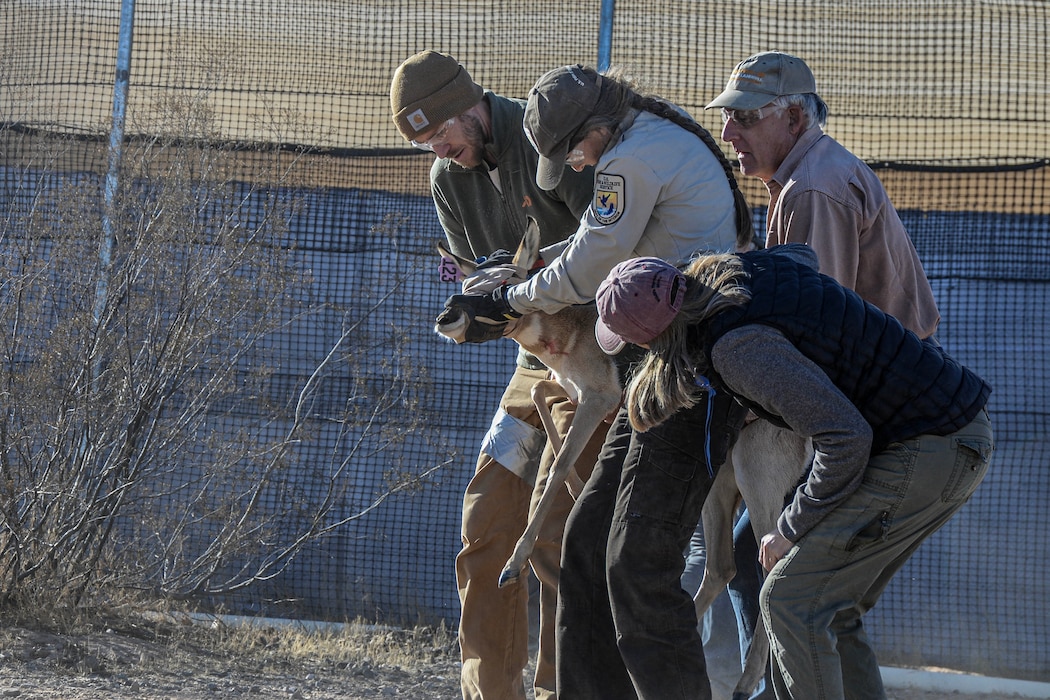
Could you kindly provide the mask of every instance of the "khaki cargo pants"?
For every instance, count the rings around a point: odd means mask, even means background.
[[[515,431],[539,431],[539,444],[544,444],[542,427],[530,395],[533,384],[548,377],[547,370],[517,368],[500,402],[500,411],[482,449],[499,454],[506,466],[484,450],[479,456],[475,473],[464,494],[461,531],[463,546],[455,561],[461,608],[459,635],[462,663],[461,680],[464,700],[525,700],[524,670],[528,662],[529,627],[528,616],[528,581],[526,572],[517,583],[499,589],[498,578],[526,524],[529,512],[534,505],[532,479],[545,483],[554,456],[549,445],[539,450],[513,445]],[[536,700],[555,699],[555,623],[562,537],[565,521],[574,501],[564,486],[542,530],[531,559],[531,567],[539,582],[540,600],[539,649],[534,684]],[[576,407],[563,393],[547,400],[560,435],[566,434]],[[608,426],[602,425],[575,466],[581,479],[586,480],[592,470]],[[519,434],[521,444],[531,442],[535,437]]]

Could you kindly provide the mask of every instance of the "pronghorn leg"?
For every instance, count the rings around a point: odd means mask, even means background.
[[[531,396],[543,425],[554,454],[557,455],[562,450],[562,439],[555,425],[546,401],[551,391],[564,392],[562,388],[555,380],[546,380],[535,383],[531,391]],[[566,485],[574,500],[582,490],[584,483],[573,465],[569,470],[566,477]]]
[[[812,457],[811,443],[786,429],[779,428],[765,421],[756,421],[746,427],[733,451],[736,462],[735,477],[741,493],[749,511],[756,540],[760,543],[763,536],[776,528],[786,494],[792,491],[807,469]],[[734,690],[732,700],[745,700],[750,697],[764,673],[769,657],[769,642],[763,619],[760,615],[756,625],[750,649],[744,663],[743,673]]]
[[[564,442],[551,467],[547,483],[524,532],[518,541],[499,578],[499,586],[503,587],[519,580],[521,572],[532,553],[542,524],[553,504],[558,489],[562,488],[567,476],[587,445],[591,437],[611,408],[601,401],[589,400],[585,396],[579,403],[571,425],[566,434]]]
[[[700,587],[694,597],[694,604],[698,621],[704,615],[735,574],[735,561],[733,555],[733,517],[740,500],[740,494],[735,481],[733,460],[731,452],[718,472],[702,510],[702,520],[706,555],[704,575]]]

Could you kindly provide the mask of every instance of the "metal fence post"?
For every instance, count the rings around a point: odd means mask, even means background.
[[[124,131],[130,70],[130,58],[135,0],[122,0],[121,7],[119,38],[112,110],[112,122],[108,152],[108,166],[104,189],[104,204],[102,212],[103,237],[99,247],[99,266],[93,317],[94,328],[98,333],[107,300],[109,275],[116,238],[114,229],[113,214],[123,152]],[[92,379],[97,379],[97,357]]]
[[[611,61],[612,35],[614,14],[615,0],[602,0],[601,5],[597,71],[604,72],[609,68]]]

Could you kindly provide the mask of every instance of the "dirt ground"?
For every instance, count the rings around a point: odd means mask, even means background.
[[[445,638],[421,645],[419,653],[399,663],[379,662],[364,655],[348,654],[340,660],[316,660],[255,654],[240,655],[218,654],[190,643],[172,644],[109,631],[74,636],[7,628],[0,639],[0,698],[55,700],[213,700],[217,698],[285,698],[308,700],[371,700],[390,698],[417,700],[457,700],[459,696],[457,648]],[[891,700],[1003,700],[1003,694],[981,695],[893,689],[888,692]]]

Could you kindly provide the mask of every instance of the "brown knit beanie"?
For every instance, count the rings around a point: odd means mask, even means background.
[[[451,56],[427,50],[416,54],[405,60],[394,73],[390,91],[392,118],[400,132],[407,141],[415,140],[417,136],[470,109],[482,99],[484,90],[474,82],[468,72]]]

